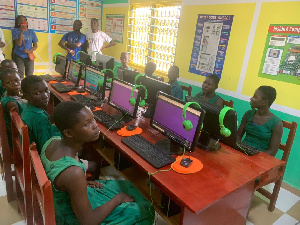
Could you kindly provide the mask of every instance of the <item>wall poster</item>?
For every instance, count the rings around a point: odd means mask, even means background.
[[[300,85],[300,78],[299,80],[300,72],[300,25],[277,25],[279,24],[273,25],[271,24],[269,27],[267,38],[259,71],[259,77],[269,78],[270,79],[277,80]]]
[[[227,48],[230,35],[231,28],[233,20],[233,15],[207,15],[199,14],[196,29],[193,47],[190,64],[189,71],[191,73],[206,76],[214,73],[221,77],[222,72]]]
[[[106,17],[106,34],[108,34],[115,42],[119,43],[123,43],[123,37],[124,25],[125,15],[119,14],[107,14]]]

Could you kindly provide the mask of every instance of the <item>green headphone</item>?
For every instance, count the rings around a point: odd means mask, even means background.
[[[131,93],[129,101],[130,105],[135,106],[136,102],[136,100],[133,96],[134,91],[137,87],[138,88],[142,87],[145,91],[145,95],[144,99],[139,102],[139,106],[143,107],[144,105],[145,107],[145,100],[147,100],[148,94],[147,88],[145,86],[141,85],[135,85],[132,90]]]
[[[76,78],[78,76],[78,72],[75,70],[75,66],[78,64],[86,65],[82,62],[78,61],[78,63],[77,61],[73,67],[73,74]],[[85,77],[85,73],[82,73],[81,78],[84,79]]]
[[[223,125],[225,124],[223,124],[226,113],[230,110],[233,110],[234,112],[234,109],[230,107],[225,107],[220,111],[219,118],[220,130],[220,134],[225,137],[229,137],[231,135],[231,131],[227,128]]]
[[[61,53],[57,53],[55,54],[54,54],[52,62],[55,64],[56,64],[56,57],[59,55],[63,55]]]
[[[78,55],[80,52],[85,53],[84,51],[79,51],[76,53],[76,57],[74,58],[76,58],[76,62],[80,62],[80,59],[78,59]]]
[[[111,71],[114,75],[113,70],[109,69],[103,69],[100,73],[101,76],[104,72],[109,71]],[[107,83],[111,83],[112,82],[112,78],[108,78],[106,81]]]
[[[199,107],[200,108],[202,107],[196,102],[188,102],[184,105],[182,115],[183,119],[186,119],[186,112],[187,108],[191,105],[195,105]],[[184,129],[187,131],[189,131],[193,128],[193,124],[192,123],[190,120],[184,120],[182,124]]]
[[[145,74],[141,74],[143,73],[136,75],[134,83],[136,85],[137,84],[137,80],[140,78],[138,77],[145,76]]]
[[[101,53],[98,51],[92,51],[90,55],[90,59],[93,65],[96,65],[96,61],[93,61],[92,58],[93,54],[96,53]]]

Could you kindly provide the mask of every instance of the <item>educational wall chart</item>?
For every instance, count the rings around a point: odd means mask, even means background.
[[[300,25],[285,25],[271,24],[269,28],[266,42],[259,72],[259,77],[269,78],[270,79],[277,80],[300,85]]]
[[[0,0],[0,27],[3,29],[10,29],[14,27],[15,21],[15,17],[18,15],[22,15],[26,16],[28,20],[29,28],[35,30],[36,32],[55,33],[61,33],[63,34],[73,30],[73,23],[77,18],[83,22],[83,27],[80,32],[86,33],[90,28],[90,20],[93,18],[97,18],[101,27],[102,21],[102,16],[103,4],[101,0],[26,0]]]
[[[230,35],[231,28],[233,20],[233,15],[207,15],[199,14],[197,22],[195,35],[193,48],[190,63],[189,72],[192,73],[204,76],[206,76],[214,73],[221,77],[222,72],[227,48]]]
[[[123,36],[125,15],[119,14],[107,14],[106,17],[106,32],[115,42],[119,43],[123,43]]]

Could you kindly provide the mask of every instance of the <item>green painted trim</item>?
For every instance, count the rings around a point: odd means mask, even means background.
[[[103,4],[115,4],[124,3],[128,3],[128,0],[103,0]]]
[[[300,146],[300,117],[293,116],[285,113],[274,110],[272,110],[273,113],[283,120],[289,121],[290,122],[295,121],[298,125],[298,127],[289,159],[284,176],[284,181],[290,185],[299,189],[300,189],[300,168],[299,164],[300,158],[300,150],[299,152]],[[249,109],[251,109],[249,102],[218,93],[224,100],[234,100],[234,108],[237,112],[239,125],[245,112]],[[179,81],[182,85],[192,86],[192,96],[194,96],[202,90],[199,86],[196,86]],[[282,140],[286,141],[288,132],[285,128],[283,135]],[[275,157],[280,159],[282,155],[280,150]],[[184,93],[184,97],[185,95],[188,93]]]

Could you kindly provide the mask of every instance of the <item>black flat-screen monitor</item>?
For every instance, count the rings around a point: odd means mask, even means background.
[[[102,69],[113,69],[114,67],[114,58],[109,56],[98,53],[96,53],[96,66],[99,66],[101,70]]]
[[[162,82],[153,78],[151,78],[146,76],[142,76],[138,79],[137,84],[139,84],[144,85],[148,91],[148,97],[146,101],[146,102],[148,105],[147,111],[144,114],[145,117],[152,117],[154,111],[154,107],[153,107],[156,101],[156,97],[158,92],[161,91],[169,95],[171,95],[171,85],[167,83]],[[142,88],[141,90],[141,95],[142,99],[144,96],[144,92]]]
[[[237,115],[236,111],[232,110],[228,110],[224,118],[223,125],[231,131],[231,135],[229,137],[225,137],[220,134],[220,129],[219,116],[222,108],[200,100],[198,100],[190,96],[186,96],[186,101],[193,101],[199,103],[206,112],[205,117],[203,121],[203,126],[199,140],[199,147],[206,149],[213,150],[217,150],[218,146],[217,141],[224,143],[229,146],[236,148],[237,123]]]
[[[88,53],[80,52],[79,54],[79,58],[81,62],[83,62],[86,66],[91,65],[92,65],[92,61],[91,60],[90,55],[86,54]]]
[[[119,110],[122,114],[123,116],[127,116],[133,118],[135,118],[138,107],[139,101],[139,95],[138,97],[139,90],[136,88],[134,91],[132,96],[131,95],[132,90],[134,87],[134,85],[128,83],[118,79],[113,79],[112,84],[112,86],[108,100],[108,104]],[[136,104],[133,106],[130,104],[129,100],[133,96],[136,100]]]
[[[168,153],[173,154],[182,154],[185,146],[185,151],[193,152],[197,143],[203,119],[205,114],[204,110],[194,105],[189,106],[186,110],[186,119],[183,119],[182,115],[185,102],[162,92],[158,92],[157,99],[153,116],[150,122],[151,127],[155,128],[168,138],[167,140],[161,140],[156,143],[156,147]],[[183,120],[189,120],[193,123],[193,127],[190,131],[186,131],[183,127]]]
[[[105,91],[106,79],[107,79],[105,75],[103,74],[100,75],[101,71],[98,68],[90,66],[86,66],[85,75],[85,84],[84,86],[85,90],[89,91],[91,95],[97,96],[98,100],[103,101],[105,97]],[[103,84],[104,85],[99,85],[99,81]]]
[[[139,72],[130,70],[124,70],[123,75],[123,80],[134,85],[135,85],[135,80],[136,76],[140,73]]]
[[[81,64],[76,64],[76,62],[72,60],[71,60],[69,64],[68,74],[67,79],[68,79],[75,84],[75,87],[78,87],[80,79],[82,72]],[[74,73],[76,70],[77,76],[74,75]]]
[[[56,60],[55,71],[64,77],[65,77],[66,73],[65,75],[66,72],[67,62],[68,61],[66,57],[61,55],[57,55],[56,58]]]

